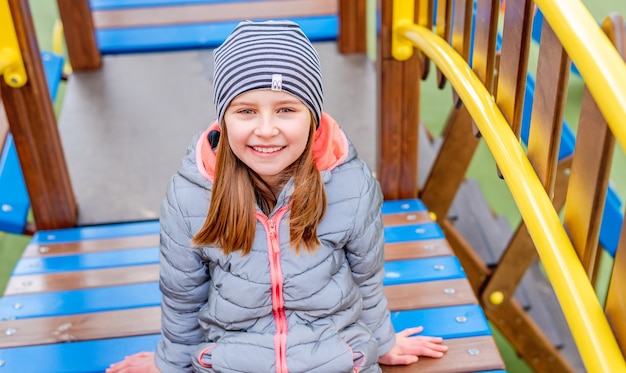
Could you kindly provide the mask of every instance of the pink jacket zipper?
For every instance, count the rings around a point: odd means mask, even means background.
[[[288,325],[284,309],[283,286],[283,277],[281,264],[280,239],[278,227],[282,218],[286,212],[288,207],[283,207],[277,211],[273,218],[268,218],[261,213],[257,212],[257,218],[262,223],[266,230],[268,243],[268,255],[270,267],[272,307],[276,328],[274,343],[276,358],[276,365],[277,373],[288,373],[288,369],[286,359],[286,349]]]

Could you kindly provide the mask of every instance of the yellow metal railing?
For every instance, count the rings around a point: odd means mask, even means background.
[[[413,23],[414,0],[394,0],[393,17],[392,55],[400,60],[409,59],[414,46],[433,61],[451,84],[470,113],[499,167],[526,224],[561,306],[584,363],[589,372],[626,372],[626,363],[586,273],[547,194],[529,161],[519,141],[512,131],[494,99],[464,59],[444,40],[428,29]],[[592,93],[617,96],[612,98],[611,104],[603,104],[602,109],[616,135],[624,132],[617,121],[626,117],[626,68],[615,60],[616,56],[611,55],[604,60],[599,56],[589,58],[578,52],[572,58],[578,67],[597,77]],[[560,7],[550,8],[547,3],[566,3],[564,1],[536,0],[542,10],[550,14],[543,14],[549,22],[570,22],[563,19],[577,13],[570,10],[566,16],[558,17],[550,13],[560,11]],[[598,53],[613,49],[600,31],[586,33],[590,44],[597,43],[592,51]],[[583,23],[576,27],[595,29],[599,26],[594,22],[592,28]],[[569,32],[569,28],[563,26],[556,36]],[[572,7],[576,1],[568,0],[565,7]],[[585,48],[570,42],[569,48]],[[608,83],[617,76],[619,83]],[[592,35],[599,39],[604,38],[602,42],[593,39]]]
[[[18,88],[26,84],[27,78],[26,71],[24,65],[9,6],[8,0],[0,0],[0,75],[4,75],[5,82],[11,87]]]

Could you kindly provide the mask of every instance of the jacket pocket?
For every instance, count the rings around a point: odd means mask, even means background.
[[[198,346],[195,351],[192,360],[192,365],[194,369],[194,372],[203,373],[212,373],[216,372],[213,368],[213,359],[212,361],[213,350],[218,346],[214,343],[203,343]]]

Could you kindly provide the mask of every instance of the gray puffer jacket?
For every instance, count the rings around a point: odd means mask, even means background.
[[[189,242],[203,224],[211,197],[214,156],[206,139],[209,129],[194,140],[177,174],[171,179],[161,213],[160,287],[162,292],[162,338],[157,347],[156,356],[157,365],[162,372],[321,372],[380,372],[376,360],[393,346],[395,339],[383,290],[383,227],[380,214],[382,195],[378,183],[333,119],[324,113],[315,141],[315,159],[325,184],[328,206],[326,213],[318,228],[320,247],[313,253],[302,250],[298,256],[290,246],[288,201],[292,192],[292,183],[288,183],[279,197],[278,204],[269,217],[257,210],[256,233],[252,251],[244,257],[237,252],[225,256],[217,247],[193,248]]]

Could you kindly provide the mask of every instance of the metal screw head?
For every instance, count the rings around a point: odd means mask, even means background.
[[[408,215],[407,214],[406,219],[410,221],[418,219],[416,218],[418,217],[414,214],[410,214],[412,215]]]
[[[5,361],[1,359],[0,360],[0,367],[4,366],[5,365]]]
[[[15,334],[16,333],[16,329],[12,328],[7,328],[9,329],[6,329],[5,333],[7,336],[11,336]]]
[[[426,250],[432,251],[433,249],[434,251],[434,246],[435,245],[427,244],[422,247]]]
[[[445,269],[445,266],[440,264],[437,264],[436,266],[435,264],[433,268],[438,271],[441,271]]]
[[[410,205],[405,203],[406,204],[401,204],[400,208],[403,209],[407,209],[411,206]]]
[[[467,351],[469,355],[474,356],[480,355],[478,354],[480,353],[479,349],[475,348],[469,348]]]
[[[23,305],[20,303],[15,303],[13,306],[14,309],[18,310],[23,308]]]
[[[7,213],[12,211],[13,209],[13,207],[11,205],[7,204],[2,204],[1,209],[3,212],[7,212]]]
[[[40,254],[41,253],[45,253],[49,252],[49,247],[45,246],[41,246],[39,249]]]
[[[455,294],[455,292],[456,292],[454,288],[446,288],[442,291],[446,294],[450,294],[448,295]]]
[[[54,240],[56,237],[56,235],[52,234],[50,234],[45,237],[49,240]]]
[[[423,234],[425,233],[425,229],[423,228],[418,228],[414,231],[418,234]]]
[[[467,322],[467,317],[460,315],[462,316],[458,316],[454,319],[459,323],[463,323]]]
[[[22,284],[24,287],[28,287],[32,285],[32,281],[30,280],[26,280],[22,282]]]

